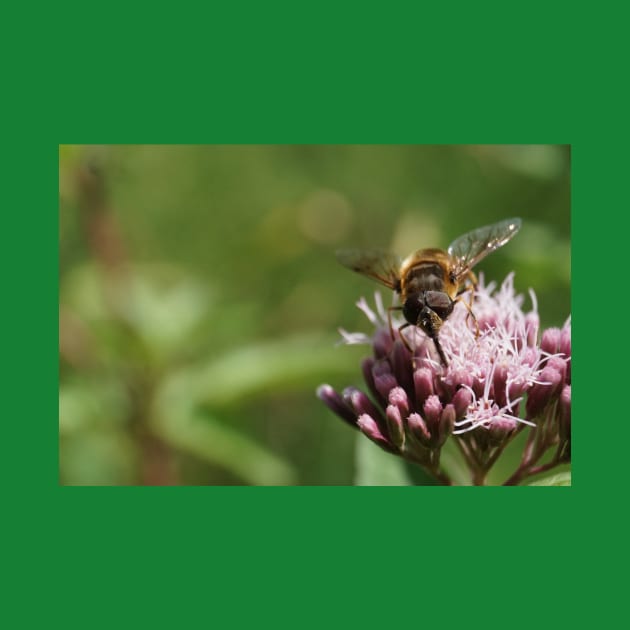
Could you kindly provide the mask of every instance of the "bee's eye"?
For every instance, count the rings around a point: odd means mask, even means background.
[[[424,304],[418,293],[408,296],[403,306],[403,315],[408,323],[416,324],[421,312],[424,307]]]

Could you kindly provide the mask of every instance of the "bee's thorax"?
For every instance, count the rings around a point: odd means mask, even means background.
[[[424,262],[411,267],[407,272],[404,279],[404,289],[406,294],[422,291],[444,291],[445,277],[444,269],[438,264],[430,262]]]

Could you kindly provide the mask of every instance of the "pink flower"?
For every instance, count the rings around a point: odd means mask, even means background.
[[[398,327],[404,322],[393,319],[394,335],[390,333],[386,310],[379,294],[375,293],[375,308],[371,309],[363,297],[357,304],[376,329],[372,336],[340,330],[343,344],[371,344],[374,355],[363,360],[363,376],[372,398],[350,387],[339,396],[328,384],[318,388],[318,396],[336,413],[386,450],[419,464],[446,483],[451,482],[440,467],[440,448],[449,437],[456,441],[471,471],[473,483],[483,483],[488,470],[515,434],[528,427],[535,434],[537,426],[544,422],[546,438],[524,458],[516,479],[520,480],[549,448],[558,446],[558,462],[570,459],[570,318],[563,328],[544,331],[538,345],[539,321],[535,294],[530,290],[531,311],[523,312],[524,297],[514,291],[513,274],[509,274],[499,288],[493,283],[486,285],[481,275],[472,306],[479,331],[464,304],[458,304],[440,330],[439,338],[448,362],[448,368],[443,366],[432,341],[418,328],[411,326],[398,333]],[[400,334],[405,335],[406,344],[401,341]]]

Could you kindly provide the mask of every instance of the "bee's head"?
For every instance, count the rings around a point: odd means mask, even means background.
[[[408,323],[415,325],[419,325],[419,321],[422,311],[427,307],[423,298],[423,292],[415,292],[408,295],[403,305],[403,315]]]
[[[451,313],[454,306],[454,302],[446,293],[435,291],[423,291],[409,294],[403,306],[403,314],[407,322],[420,327],[431,337],[435,336],[441,327],[443,322]]]

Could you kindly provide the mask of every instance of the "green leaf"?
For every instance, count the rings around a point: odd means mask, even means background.
[[[314,391],[319,379],[327,379],[336,374],[345,374],[356,364],[356,358],[347,353],[340,352],[334,345],[336,339],[331,336],[311,334],[258,343],[251,343],[216,359],[181,370],[171,376],[164,387],[169,390],[186,391],[186,395],[201,404],[212,407],[226,406],[243,401],[244,398],[267,393],[271,390],[286,390],[292,387],[308,386]]]
[[[179,408],[168,408],[152,417],[152,426],[156,433],[166,442],[180,449],[223,467],[241,478],[247,483],[257,485],[292,485],[297,483],[296,473],[290,464],[264,447],[216,419],[200,413],[189,407],[183,406]]]
[[[442,469],[451,479],[454,485],[464,486],[468,486],[472,485],[471,474],[466,465],[455,443],[454,438],[448,439],[442,448],[440,459],[440,465]]]
[[[129,266],[123,275],[117,276],[115,281],[94,264],[85,264],[76,267],[65,276],[60,291],[60,302],[90,327],[105,348],[112,346],[121,357],[129,358],[130,351],[139,345],[154,360],[163,362],[179,353],[190,341],[194,332],[209,314],[211,303],[209,288],[180,267],[164,264],[146,264]]]
[[[96,429],[122,429],[129,411],[129,400],[122,384],[114,378],[101,378],[77,377],[59,387],[59,430],[60,436],[66,436],[74,433]]]
[[[291,387],[308,386],[314,392],[317,379],[348,368],[330,336],[309,335],[247,345],[213,360],[181,369],[167,376],[156,392],[152,416],[156,432],[168,443],[224,467],[249,483],[263,485],[287,485],[297,483],[296,472],[288,462],[240,432],[237,426],[230,426],[220,421],[220,408],[240,403],[246,398],[276,390],[285,392]]]
[[[571,472],[567,471],[543,478],[527,485],[531,486],[571,486]]]
[[[362,486],[401,486],[412,485],[406,472],[403,460],[395,455],[386,452],[370,441],[364,435],[358,435],[356,449],[356,464],[355,485]]]

